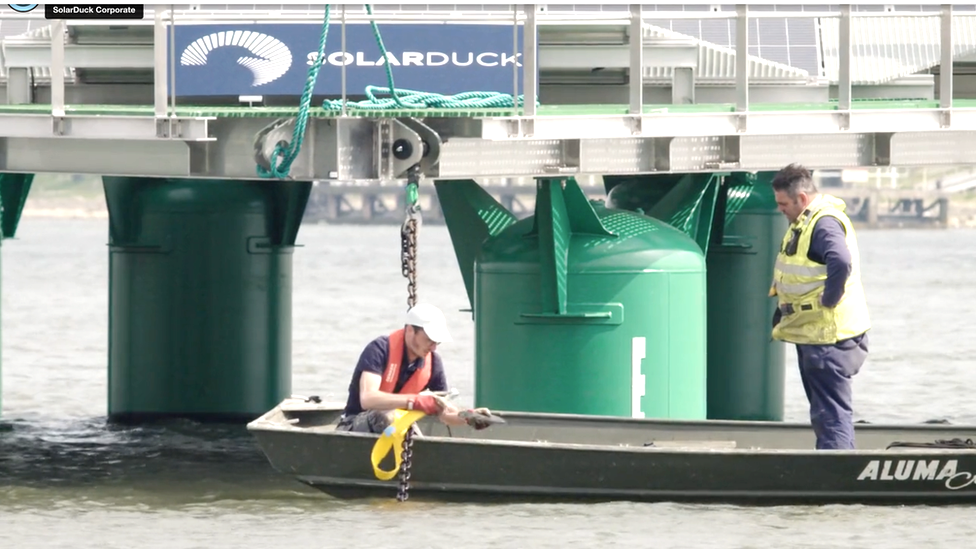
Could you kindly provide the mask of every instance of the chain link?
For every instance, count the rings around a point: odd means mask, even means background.
[[[419,194],[418,189],[420,173],[420,164],[411,167],[407,172],[406,201],[406,219],[401,229],[401,252],[402,274],[407,280],[408,297],[407,302],[409,308],[417,304],[417,286],[416,282],[417,268],[417,238],[421,219],[421,213],[418,198]],[[412,462],[413,425],[405,433],[403,444],[397,497],[397,501],[402,502],[408,499],[410,472]]]
[[[408,291],[408,307],[413,307],[417,301],[417,286],[416,282],[417,268],[417,239],[421,218],[421,214],[418,199],[418,187],[420,172],[420,165],[415,165],[407,171],[407,189],[406,219],[401,229],[401,260],[402,274],[408,281],[407,287]]]
[[[399,476],[399,483],[398,488],[397,501],[402,502],[406,501],[409,497],[409,482],[411,474],[410,470],[412,462],[413,425],[406,431],[402,446],[402,461]]]

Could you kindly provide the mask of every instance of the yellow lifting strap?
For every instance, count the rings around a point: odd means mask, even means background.
[[[406,432],[417,421],[426,415],[423,411],[417,410],[412,411],[397,409],[394,413],[394,420],[382,433],[372,449],[371,458],[375,476],[381,480],[389,480],[395,477],[399,471],[402,460],[401,453]],[[387,471],[380,468],[380,464],[390,451],[394,451],[395,466],[392,470]]]

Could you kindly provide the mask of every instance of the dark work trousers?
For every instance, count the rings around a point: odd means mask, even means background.
[[[369,410],[350,416],[343,416],[338,423],[336,427],[336,431],[346,431],[378,434],[383,432],[391,423],[390,413],[376,410]]]
[[[801,380],[810,405],[810,419],[816,438],[816,449],[855,449],[854,436],[851,378],[858,373],[868,355],[868,337],[866,333],[831,345],[796,345]]]

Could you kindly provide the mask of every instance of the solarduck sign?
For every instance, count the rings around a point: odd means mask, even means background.
[[[390,67],[397,88],[451,95],[465,91],[514,92],[513,68],[518,68],[518,92],[522,93],[522,32],[518,29],[518,50],[514,48],[513,27],[506,25],[472,24],[378,24],[387,53],[382,55],[369,24],[347,24],[345,53],[341,44],[341,25],[331,24],[327,38],[326,53],[314,90],[315,95],[339,96],[342,92],[342,71],[345,66],[347,95],[361,95],[368,85],[387,87],[386,67]],[[309,69],[318,58],[321,24],[239,24],[234,25],[177,25],[175,32],[175,84],[177,96],[190,97],[255,95],[302,95]]]

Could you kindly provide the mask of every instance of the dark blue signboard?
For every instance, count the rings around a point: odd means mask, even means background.
[[[314,91],[316,95],[341,96],[341,65],[346,64],[346,89],[348,95],[361,95],[368,85],[388,87],[385,64],[389,62],[397,88],[451,95],[467,91],[513,93],[513,64],[518,64],[518,91],[522,94],[522,32],[519,26],[516,51],[512,25],[472,24],[379,24],[387,55],[383,57],[369,24],[346,24],[346,55],[342,51],[340,26],[334,23],[329,30],[326,46],[326,59],[320,70]],[[234,24],[230,25],[178,25],[175,30],[175,84],[177,96],[301,95],[312,63],[318,54],[322,24]]]

